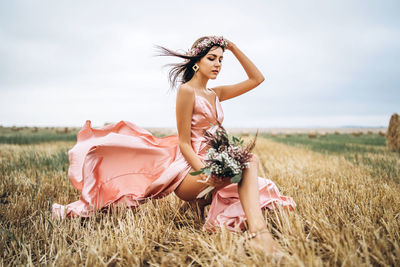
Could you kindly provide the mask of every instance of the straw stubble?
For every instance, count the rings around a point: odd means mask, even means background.
[[[57,156],[60,152],[64,153],[73,143],[62,142],[37,145],[1,145],[0,161],[2,170],[0,207],[1,229],[0,249],[2,265],[71,265],[176,266],[180,265],[209,266],[242,266],[263,265],[278,266],[278,261],[259,252],[250,250],[242,235],[224,231],[211,234],[202,231],[202,221],[193,210],[179,211],[183,202],[172,194],[162,199],[149,201],[135,209],[124,208],[116,209],[112,212],[105,212],[84,220],[74,218],[58,222],[52,221],[50,207],[53,202],[68,203],[77,199],[79,194],[68,181],[67,174],[68,160]],[[328,265],[353,266],[376,265],[400,265],[400,186],[392,180],[372,178],[369,167],[351,163],[341,156],[328,156],[297,147],[291,147],[259,137],[254,151],[260,158],[259,175],[273,180],[284,195],[292,196],[297,204],[296,211],[290,212],[280,208],[263,212],[269,228],[284,249],[286,266],[309,266]]]

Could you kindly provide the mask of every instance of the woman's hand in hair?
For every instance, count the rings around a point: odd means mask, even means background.
[[[228,45],[226,47],[227,50],[232,50],[232,48],[236,45],[234,43],[225,38],[224,38],[228,43]]]

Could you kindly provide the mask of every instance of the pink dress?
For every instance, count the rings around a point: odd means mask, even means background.
[[[81,192],[80,199],[67,205],[53,204],[52,209],[53,219],[60,219],[73,216],[89,217],[101,208],[120,203],[133,207],[141,204],[149,198],[161,198],[173,192],[180,184],[191,168],[179,148],[178,134],[164,137],[155,137],[148,131],[128,121],[122,121],[96,129],[91,127],[91,121],[88,119],[77,135],[77,144],[68,152],[70,165],[68,175],[73,186]],[[236,184],[231,184],[225,187],[213,192],[211,205],[203,229],[207,231],[213,231],[219,227],[225,227],[232,231],[236,231],[235,226],[243,230],[246,218],[241,205]],[[222,123],[224,116],[221,104],[217,95],[215,102],[216,110],[214,111],[209,101],[196,93],[191,125],[191,134],[192,146],[195,152],[201,159],[205,159],[206,151],[206,145],[203,135],[203,129],[208,129],[212,132],[217,129],[210,124],[216,125],[216,120]],[[269,179],[258,177],[260,198],[260,207],[273,209],[275,202],[292,210],[296,205],[291,197],[281,195],[276,185]]]

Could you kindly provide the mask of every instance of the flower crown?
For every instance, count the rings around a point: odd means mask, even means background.
[[[228,41],[226,40],[221,36],[212,36],[207,38],[206,38],[200,42],[186,53],[187,56],[195,56],[200,53],[200,52],[206,48],[210,47],[214,45],[219,45],[225,48],[228,44]]]

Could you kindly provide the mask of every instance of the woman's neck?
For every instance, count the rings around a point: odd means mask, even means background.
[[[191,80],[187,82],[189,85],[197,89],[202,90],[206,90],[207,88],[207,84],[209,79],[206,77],[199,75],[195,75]]]

